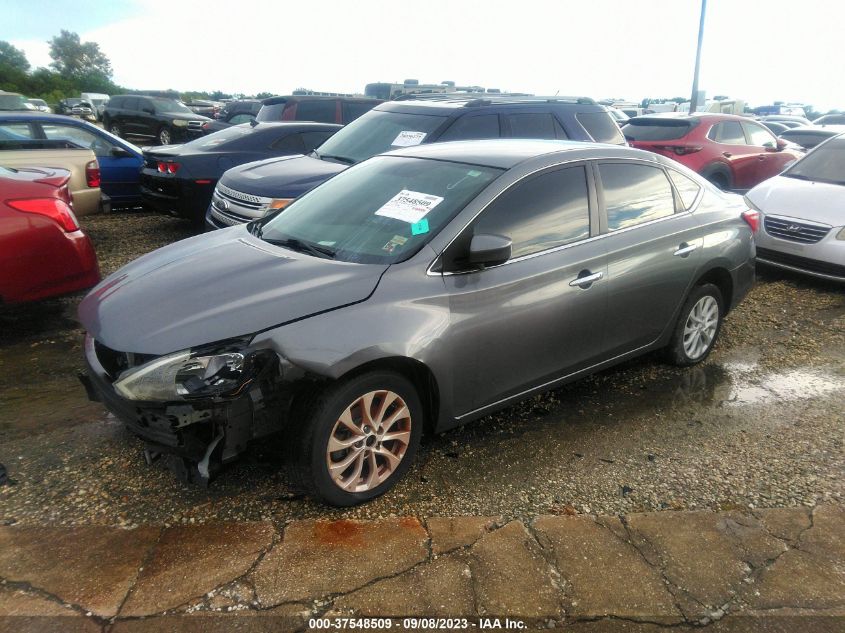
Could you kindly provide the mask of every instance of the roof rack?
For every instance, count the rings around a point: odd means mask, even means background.
[[[434,101],[450,103],[462,103],[466,107],[473,107],[513,103],[552,103],[590,105],[596,105],[596,101],[589,97],[569,96],[537,96],[525,93],[496,93],[466,92],[450,92],[446,93],[408,93],[395,97],[393,101],[412,101],[417,100]]]

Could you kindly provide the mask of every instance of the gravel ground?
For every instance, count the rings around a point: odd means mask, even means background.
[[[0,524],[167,524],[269,518],[282,521],[315,516],[371,518],[411,514],[423,516],[477,514],[524,518],[543,513],[623,513],[641,510],[793,506],[845,501],[845,419],[845,294],[842,287],[775,272],[763,272],[750,296],[728,317],[716,350],[704,364],[684,371],[668,366],[653,354],[549,393],[440,436],[426,439],[413,469],[391,493],[364,506],[341,512],[291,494],[282,457],[283,436],[250,450],[240,461],[227,468],[207,490],[180,484],[161,463],[144,464],[141,444],[98,404],[87,402],[74,374],[81,367],[80,330],[74,319],[77,296],[0,313],[0,461],[8,466],[11,485],[0,486]],[[151,249],[190,235],[190,228],[179,220],[136,211],[81,219],[95,242],[104,275]]]

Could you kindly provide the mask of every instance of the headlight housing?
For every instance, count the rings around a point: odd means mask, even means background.
[[[167,355],[122,372],[113,385],[118,394],[130,400],[162,402],[202,398],[233,397],[239,395],[265,364],[266,360],[274,353],[269,350],[250,350],[234,345],[213,349],[188,350]]]
[[[278,198],[276,199],[272,199],[265,207],[265,209],[270,211],[283,209],[289,205],[293,200],[293,198]]]
[[[187,120],[185,120],[176,119],[172,121],[172,125],[175,127],[185,127],[189,124]]]

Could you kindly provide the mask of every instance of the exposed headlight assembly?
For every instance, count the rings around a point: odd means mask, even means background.
[[[273,353],[268,350],[250,350],[233,348],[231,345],[211,352],[207,349],[183,351],[164,356],[122,372],[114,383],[114,387],[119,394],[128,399],[138,401],[162,401],[189,400],[199,398],[236,397],[253,379]]]
[[[172,125],[176,127],[186,127],[188,124],[188,120],[175,119],[172,121]]]

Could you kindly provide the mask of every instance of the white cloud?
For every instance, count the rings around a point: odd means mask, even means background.
[[[40,67],[48,67],[52,60],[49,54],[49,46],[46,40],[11,40],[10,43],[24,52],[30,64],[33,69]]]

